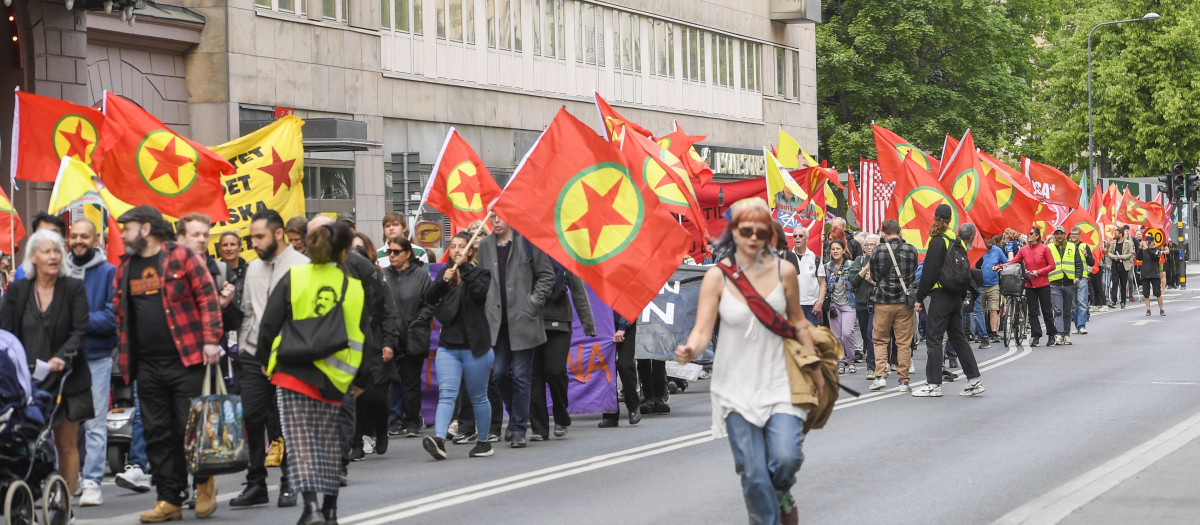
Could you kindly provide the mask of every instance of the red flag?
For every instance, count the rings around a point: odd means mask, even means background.
[[[1020,229],[1028,225],[1024,222],[1031,218],[1035,210],[1036,201],[1030,199],[1026,201],[1022,199],[1021,211],[1027,212],[1015,218],[1004,213],[1002,206],[1006,208],[1017,200],[1018,189],[1003,179],[1003,175],[992,171],[989,176],[985,176],[970,130],[968,130],[962,140],[957,145],[948,159],[944,158],[941,183],[970,216],[982,235],[986,237],[1002,234],[1006,228],[1018,223]]]
[[[1004,174],[1010,183],[1014,183],[1024,189],[1027,194],[1034,196],[1035,194],[1033,185],[1028,178],[1020,172],[1005,163],[998,160],[982,150],[976,150],[985,173],[993,171],[997,171]]]
[[[619,151],[561,108],[557,115],[522,162],[492,209],[530,241],[589,284],[603,301],[628,320],[637,318],[678,267],[692,241],[675,219],[665,210],[643,177],[646,155],[635,147]]]
[[[1069,177],[1054,167],[1036,162],[1022,156],[1022,163],[1024,174],[1032,183],[1034,190],[1033,194],[1045,202],[1070,207],[1079,207],[1082,192],[1081,187]]]
[[[12,174],[17,179],[40,182],[55,182],[61,160],[64,156],[71,156],[87,164],[91,163],[104,119],[103,115],[95,109],[70,103],[62,100],[18,91],[16,95],[16,109],[14,113],[12,140]]]
[[[932,156],[926,153],[892,131],[877,125],[872,125],[881,175],[884,182],[895,182],[901,174],[903,162],[907,155],[911,154],[916,165],[921,169],[930,174],[936,179],[940,171],[940,163]]]
[[[648,138],[653,138],[653,134],[645,128],[637,124],[627,120],[618,113],[596,92],[594,92],[594,98],[596,107],[602,123],[604,124],[608,140],[615,142],[620,141],[623,135],[622,124],[628,130]]]
[[[849,165],[847,169],[848,176],[847,189],[846,193],[850,208],[854,215],[861,229],[863,223],[862,219],[860,203],[860,195],[855,183],[853,174]]]
[[[1061,225],[1069,231],[1075,227],[1079,227],[1081,231],[1079,241],[1083,244],[1087,245],[1095,252],[1101,250],[1103,243],[1103,234],[1100,226],[1096,223],[1095,219],[1082,209],[1077,208],[1070,211]]]
[[[207,214],[217,222],[231,218],[225,201],[221,175],[236,172],[232,164],[208,148],[177,134],[133,102],[106,91],[104,102],[104,122],[94,161],[96,172],[116,197],[132,205],[146,204],[153,205],[166,215],[180,217],[195,212]]]
[[[4,190],[0,187],[0,250],[6,251],[10,253],[15,252],[14,246],[21,241],[26,235],[26,231],[24,225]]]
[[[703,186],[711,182],[714,175],[710,167],[695,150],[694,145],[707,137],[703,136],[686,135],[676,121],[674,125],[675,131],[658,141],[682,162],[695,186]],[[666,145],[662,143],[668,141]]]
[[[108,217],[107,224],[106,247],[106,257],[109,262],[115,266],[119,265],[125,253],[125,248],[121,234],[122,230],[115,217],[110,213],[105,213]]]
[[[930,230],[934,222],[934,214],[938,205],[945,203],[952,207],[952,215],[946,235],[954,238],[960,225],[969,221],[969,217],[959,204],[943,189],[935,177],[921,167],[909,155],[901,166],[901,171],[887,211],[887,217],[897,219],[901,225],[903,239],[917,249],[919,262],[923,260],[930,242]],[[967,251],[972,264],[987,251],[978,233],[972,245]]]
[[[705,241],[710,237],[707,227],[687,173],[679,159],[670,153],[667,149],[648,138],[637,133],[627,134],[621,133],[625,140],[619,141],[619,147],[627,158],[636,157],[645,181],[669,211],[680,214],[698,226]]]
[[[1165,213],[1161,206],[1154,203],[1146,203],[1131,195],[1128,189],[1125,189],[1123,196],[1115,217],[1116,222],[1134,225],[1144,225],[1148,228],[1161,228],[1165,219]]]
[[[502,192],[486,167],[472,148],[452,127],[444,142],[421,200],[448,217],[453,228],[465,229],[474,221],[485,220],[489,206]]]
[[[944,140],[941,161],[941,170],[936,174],[940,182],[943,181],[947,170],[947,162],[959,146],[960,142],[948,133]]]

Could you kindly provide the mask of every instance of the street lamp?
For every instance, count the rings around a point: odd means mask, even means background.
[[[1095,177],[1094,164],[1094,152],[1093,129],[1092,106],[1092,35],[1096,29],[1102,26],[1134,22],[1146,22],[1158,20],[1162,17],[1156,13],[1151,12],[1138,19],[1132,19],[1106,22],[1095,25],[1089,32],[1088,37],[1088,78],[1087,82],[1088,98],[1088,133],[1089,145],[1088,149],[1089,163],[1088,178],[1093,188],[1098,182],[1098,177],[1093,183],[1092,179]],[[1089,184],[1085,184],[1084,191],[1086,197]]]

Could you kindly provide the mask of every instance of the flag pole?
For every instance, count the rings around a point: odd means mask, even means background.
[[[468,249],[473,246],[480,233],[485,230],[482,228],[478,228],[472,235],[468,243]],[[484,220],[485,224],[490,222],[491,218],[496,214],[490,208],[488,213]],[[450,269],[457,269],[459,263],[454,262]]]

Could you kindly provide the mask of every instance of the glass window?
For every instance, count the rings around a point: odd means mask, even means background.
[[[412,29],[413,33],[419,35],[423,34],[423,23],[422,0],[412,0]]]
[[[786,92],[785,87],[786,72],[785,67],[785,50],[781,48],[775,48],[775,70],[776,94],[780,96],[784,96]]]
[[[320,189],[319,194],[321,199],[336,200],[354,200],[354,175],[353,168],[337,167],[321,167],[319,173],[318,179]]]
[[[509,0],[512,7],[512,19],[513,51],[522,51],[522,41],[523,37],[522,26],[522,0]]]
[[[295,0],[255,0],[255,5],[277,11],[303,15],[305,6],[304,2],[296,3]]]
[[[603,8],[589,4],[579,4],[577,31],[577,62],[604,66],[604,12]]]
[[[390,4],[389,0],[380,0],[381,16],[381,28],[391,28],[391,21]],[[256,3],[263,1],[261,0],[256,0]]]
[[[322,12],[323,18],[342,22],[346,22],[347,4],[347,0],[322,0],[323,11]]]
[[[271,2],[270,0],[255,0],[255,4],[258,6],[264,7],[268,7],[268,8],[272,7]]]
[[[800,68],[799,55],[798,51],[792,51],[791,54],[793,58],[792,62],[793,66],[793,74],[792,97],[798,99],[800,96]]]
[[[497,47],[496,29],[495,4],[495,0],[487,0],[486,14],[487,34],[488,47]]]
[[[499,47],[501,49],[508,50],[512,48],[511,39],[511,22],[509,6],[509,0],[497,0],[497,7],[496,16],[497,14]]]
[[[635,54],[635,43],[640,40],[640,16],[625,12],[617,12],[613,11],[614,59],[616,68],[633,71],[640,71],[640,61]]]
[[[674,76],[674,27],[667,22],[655,20],[652,24],[651,45],[651,71],[657,75]]]
[[[463,8],[464,17],[463,22],[464,41],[470,44],[474,44],[475,40],[474,26],[475,20],[474,21],[475,1],[473,0],[462,0],[465,2]]]
[[[447,26],[450,40],[457,41],[461,41],[463,32],[463,0],[449,0],[449,4],[447,10]]]
[[[521,10],[522,0],[488,0],[487,5],[488,45],[504,50],[522,51]],[[537,24],[537,13],[534,12],[534,23]],[[535,42],[539,37],[535,33]]]
[[[543,23],[542,9],[540,7],[539,0],[532,0],[534,3],[534,8],[532,13],[533,53],[535,55],[543,55],[542,44],[543,40],[541,34]]]
[[[436,16],[435,18],[436,34],[437,38],[446,38],[446,8],[445,4],[447,0],[435,0],[436,4]]]
[[[742,84],[743,88],[751,91],[761,91],[760,77],[761,73],[760,68],[760,49],[759,44],[750,42],[742,41]]]
[[[553,0],[542,0],[542,6],[541,13],[542,19],[540,24],[545,34],[545,39],[540,44],[542,54],[548,56],[555,56],[556,50],[556,26],[555,22],[556,12],[556,2]],[[537,27],[539,24],[535,24],[535,32]]]
[[[733,87],[733,51],[732,40],[730,37],[722,35],[714,35],[714,83],[719,86],[728,87]]]
[[[557,49],[557,55],[560,59],[565,57],[564,17],[565,19],[564,6],[564,0],[556,0],[555,20]]]
[[[705,67],[707,59],[704,49],[705,33],[699,29],[684,27],[682,35],[683,55],[683,73],[684,79],[697,82],[705,82]]]

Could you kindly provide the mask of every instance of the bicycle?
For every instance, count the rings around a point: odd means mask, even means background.
[[[1024,293],[1024,285],[1027,276],[1033,274],[1024,270],[1023,265],[1017,265],[1011,270],[1005,269],[1000,272],[1000,288],[1003,298],[1001,302],[1000,325],[1002,341],[1005,346],[1023,344],[1030,332],[1027,300]]]

